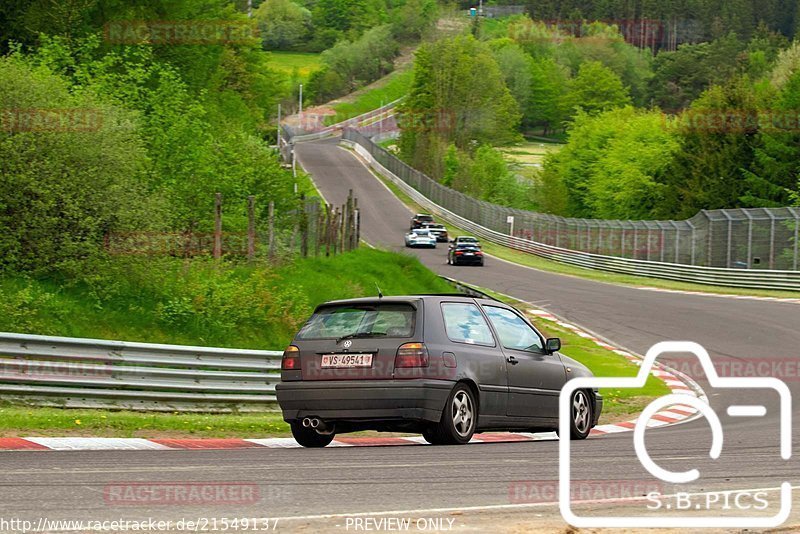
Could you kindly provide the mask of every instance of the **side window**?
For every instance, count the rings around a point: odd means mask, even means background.
[[[514,350],[538,352],[542,350],[542,341],[539,335],[520,317],[515,313],[507,309],[490,306],[484,306],[484,310],[489,318],[499,337],[503,347]]]
[[[494,346],[495,343],[489,327],[480,311],[476,305],[467,303],[442,303],[442,310],[446,331],[450,340],[457,342]]]

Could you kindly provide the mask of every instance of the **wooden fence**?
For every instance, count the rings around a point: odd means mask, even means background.
[[[187,231],[181,232],[111,232],[105,236],[105,248],[112,255],[140,255],[190,257],[201,256],[213,256],[216,260],[225,257],[245,257],[252,261],[264,257],[273,260],[288,256],[330,256],[358,248],[360,240],[360,214],[357,201],[351,190],[345,203],[340,206],[324,204],[315,198],[307,199],[301,195],[297,207],[284,213],[277,213],[275,203],[269,201],[266,220],[258,220],[255,197],[249,196],[247,207],[247,228],[245,232],[225,232],[224,199],[218,192],[215,197],[213,232]]]

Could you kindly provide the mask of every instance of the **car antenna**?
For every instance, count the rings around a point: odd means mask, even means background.
[[[382,299],[384,295],[383,294],[380,288],[377,283],[375,283],[376,289],[377,287],[378,294],[378,298],[381,299]]]

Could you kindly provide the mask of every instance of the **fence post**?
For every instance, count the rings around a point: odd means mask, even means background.
[[[727,244],[726,259],[726,268],[730,268],[732,264],[732,224],[733,220],[727,212],[726,210],[722,209],[721,212],[727,218],[728,222]]]
[[[324,212],[319,208],[319,204],[315,204],[317,212],[315,234],[315,257],[319,256],[321,248],[321,244],[324,239],[323,229],[324,227]]]
[[[358,208],[358,199],[354,197],[354,203],[353,208],[354,212],[353,227],[353,240],[352,249],[358,249],[360,242],[360,237],[359,235],[360,231],[359,227],[360,219],[360,211]]]
[[[794,238],[794,255],[793,268],[796,272],[798,269],[798,264],[800,247],[798,246],[798,242],[800,239],[800,217],[793,208],[792,211],[795,214],[796,220]]]
[[[255,226],[255,197],[251,195],[248,198],[248,230],[247,253],[248,261],[253,261],[255,254],[255,241],[256,237]]]
[[[775,218],[770,211],[766,211],[770,216],[771,220],[770,239],[770,248],[769,269],[772,270],[774,269],[775,257]]]
[[[299,230],[301,234],[301,253],[302,257],[308,257],[308,218],[307,207],[305,201],[305,194],[300,194],[300,211]]]
[[[325,204],[325,218],[324,233],[325,253],[326,257],[331,255],[331,227],[332,209],[330,204]]]
[[[273,260],[275,256],[275,246],[274,223],[275,214],[274,211],[274,201],[270,200],[268,206],[268,237],[269,259]]]
[[[222,255],[222,197],[221,193],[215,193],[215,219],[214,242],[213,255],[216,260],[220,259]]]

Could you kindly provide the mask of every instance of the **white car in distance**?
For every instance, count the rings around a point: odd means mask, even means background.
[[[423,247],[436,248],[437,240],[435,235],[427,228],[415,228],[405,235],[405,247]]]

